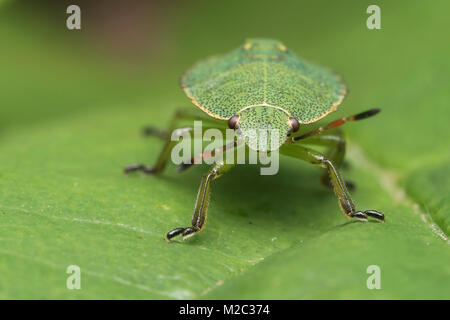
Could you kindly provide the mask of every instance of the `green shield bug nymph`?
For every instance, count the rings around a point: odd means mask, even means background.
[[[384,215],[376,210],[357,211],[346,188],[351,185],[344,181],[337,169],[342,163],[344,157],[346,143],[341,131],[336,128],[348,121],[355,121],[369,117],[378,113],[380,109],[373,109],[348,117],[341,118],[323,126],[302,134],[295,134],[301,126],[316,122],[337,109],[346,95],[346,87],[338,76],[324,68],[312,64],[293,53],[279,41],[267,39],[250,39],[242,46],[225,55],[210,58],[200,62],[185,73],[181,80],[181,87],[194,104],[204,112],[197,115],[193,110],[181,110],[176,113],[171,126],[167,131],[150,128],[145,129],[147,134],[156,135],[167,141],[154,167],[137,164],[126,167],[125,172],[141,170],[145,173],[157,174],[163,171],[169,159],[171,151],[176,143],[170,139],[171,132],[177,129],[177,121],[184,119],[199,119],[221,129],[228,127],[236,131],[238,139],[223,146],[222,152],[243,145],[257,152],[276,152],[302,160],[324,168],[324,172],[321,181],[332,188],[338,198],[340,207],[347,217],[365,221],[369,216],[384,222]],[[225,173],[235,165],[218,160],[202,178],[195,205],[191,226],[178,228],[169,231],[166,236],[167,241],[179,234],[186,238],[202,230],[205,223],[211,182]],[[308,147],[310,145],[325,146],[328,151],[322,154]],[[256,129],[267,133],[263,142],[262,135],[254,134]],[[195,155],[202,157],[214,157],[214,152]],[[192,164],[180,164],[180,171],[189,168]],[[276,132],[280,133],[275,135],[269,132]]]

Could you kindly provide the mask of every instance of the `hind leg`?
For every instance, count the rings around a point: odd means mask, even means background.
[[[336,129],[331,132],[326,134],[317,135],[306,138],[297,142],[303,145],[312,145],[323,146],[327,148],[325,152],[326,158],[332,161],[336,168],[340,168],[342,167],[345,154],[346,150],[346,141],[344,136],[342,130]],[[322,184],[326,186],[333,187],[329,176],[328,171],[325,170],[320,180]],[[355,187],[355,183],[348,181],[344,181],[348,189],[353,190]]]
[[[384,215],[378,211],[372,210],[361,211],[356,210],[352,200],[343,179],[333,162],[324,155],[314,150],[299,145],[291,144],[282,147],[279,151],[283,154],[303,160],[326,169],[332,184],[334,193],[335,193],[338,199],[341,209],[346,216],[350,218],[355,218],[363,221],[367,221],[367,217],[372,217],[381,221],[384,222]]]

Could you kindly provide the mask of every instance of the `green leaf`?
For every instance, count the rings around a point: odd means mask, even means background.
[[[409,194],[413,196],[421,206],[423,211],[429,214],[446,235],[450,234],[450,217],[449,213],[450,209],[450,179],[445,178],[450,176],[450,166],[448,158],[446,162],[428,167],[422,168],[412,173],[408,178],[406,185]]]
[[[173,167],[160,177],[125,176],[120,173],[124,165],[137,161],[153,160],[162,144],[153,138],[146,141],[138,138],[134,129],[147,112],[127,110],[87,115],[63,122],[38,126],[10,135],[3,140],[0,160],[2,164],[0,222],[3,245],[0,252],[6,262],[1,264],[2,286],[1,295],[5,297],[58,298],[192,298],[200,297],[279,298],[445,297],[448,291],[440,285],[450,272],[448,264],[443,264],[449,257],[448,245],[436,236],[412,209],[399,203],[381,187],[379,179],[363,166],[351,162],[353,168],[344,175],[359,182],[355,198],[360,208],[377,208],[387,215],[387,223],[348,223],[339,211],[335,197],[331,192],[318,184],[319,171],[290,159],[284,159],[280,173],[275,176],[260,176],[255,167],[238,167],[214,183],[208,223],[204,232],[187,241],[167,244],[162,237],[171,228],[188,223],[199,179],[205,168],[195,168],[182,175],[174,172]],[[380,293],[369,291],[365,286],[366,268],[371,264],[379,265],[385,275]],[[66,267],[73,264],[80,266],[83,275],[82,291],[70,291],[65,288]]]

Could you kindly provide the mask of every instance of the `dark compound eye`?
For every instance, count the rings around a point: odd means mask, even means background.
[[[235,115],[231,117],[228,121],[228,125],[230,129],[235,129],[239,121],[240,117],[239,115]]]
[[[299,124],[298,120],[292,117],[290,117],[289,120],[289,124],[292,130],[292,132],[295,132],[299,130],[299,128],[300,124]]]

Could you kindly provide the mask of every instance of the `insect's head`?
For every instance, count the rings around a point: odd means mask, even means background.
[[[296,119],[291,117],[283,110],[279,108],[267,106],[254,106],[243,108],[240,112],[229,119],[228,124],[231,129],[236,129],[238,136],[242,138],[250,148],[256,151],[271,151],[279,149],[281,145],[285,142],[289,134],[299,129],[299,123]]]

